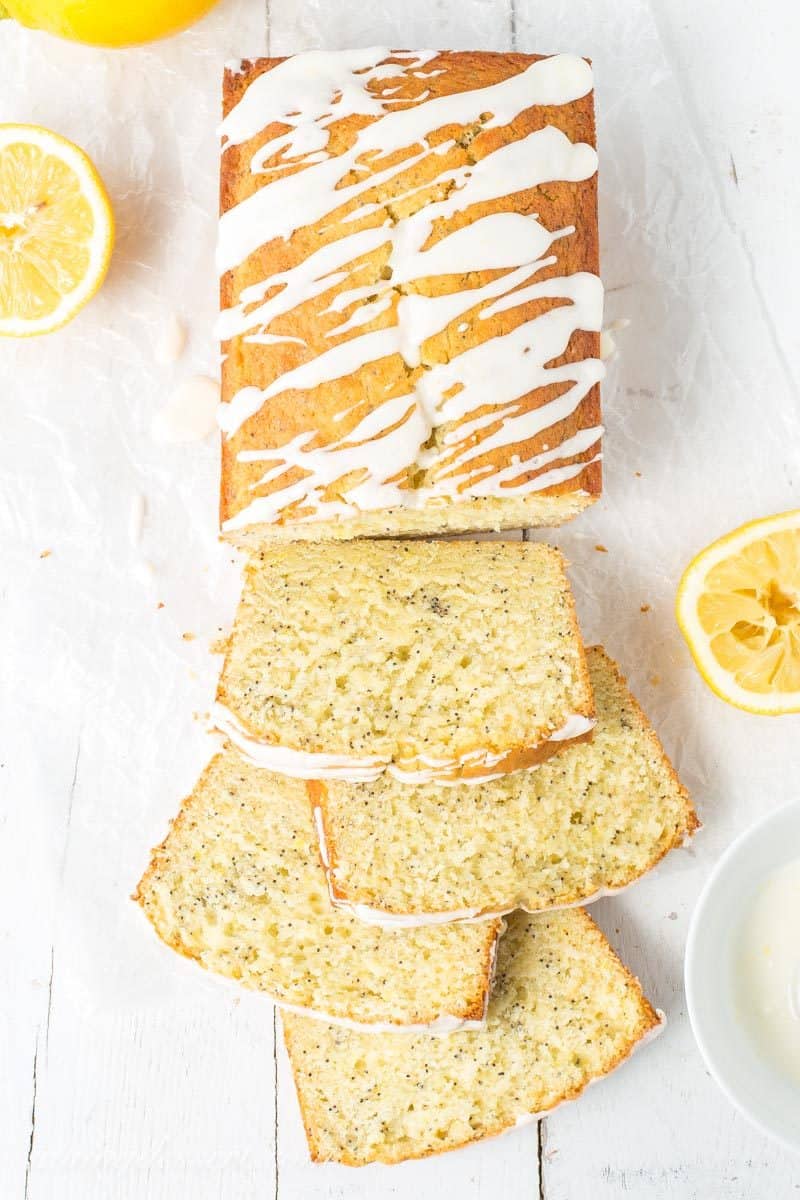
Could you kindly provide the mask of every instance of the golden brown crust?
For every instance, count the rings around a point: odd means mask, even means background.
[[[309,391],[286,391],[278,404],[265,405],[222,445],[220,516],[224,524],[256,498],[305,477],[298,467],[278,481],[263,483],[264,461],[239,462],[239,452],[281,446],[301,434],[317,431],[319,445],[345,435],[380,402],[405,394],[425,368],[408,369],[397,353]],[[435,171],[476,163],[499,147],[548,125],[561,129],[574,142],[596,143],[592,93],[566,105],[528,107],[506,126],[488,129],[447,127],[433,133],[431,145],[459,136],[451,150],[399,171],[390,182],[344,204],[322,224],[299,229],[286,241],[274,238],[221,278],[221,305],[229,308],[243,289],[293,265],[341,235],[341,221],[373,203],[377,208],[348,222],[348,233],[379,226],[386,220],[393,201],[433,178],[430,160],[436,158]],[[477,203],[447,222],[447,233],[493,212],[535,213],[549,230],[574,225],[578,233],[558,241],[558,264],[538,270],[537,281],[581,271],[599,273],[597,175],[579,183],[556,181],[492,201]],[[328,522],[302,521],[309,512],[300,500],[283,511],[275,524],[230,531],[231,541],[287,537],[338,536],[374,536],[411,532],[435,532],[454,527],[451,509],[458,510],[460,528],[502,528],[502,516],[486,524],[486,501],[463,498],[438,507],[425,506],[425,519],[404,509],[367,510]],[[490,85],[521,72],[543,56],[443,51],[427,65],[425,80],[403,75],[401,96],[412,106],[426,91],[432,98]],[[252,345],[236,337],[225,344],[222,391],[225,404],[244,386],[266,387],[307,357],[294,344]],[[595,446],[565,461],[586,464],[577,476],[530,495],[530,516],[522,522],[515,512],[514,524],[558,524],[598,497],[603,483]],[[472,320],[465,334],[458,320],[424,344],[426,365],[446,362],[465,348],[509,331],[562,301],[533,300],[479,322]],[[269,176],[255,175],[248,168],[253,155],[286,127],[274,123],[241,145],[228,146],[221,160],[220,207],[223,214],[267,182]],[[327,311],[338,285],[275,321],[275,332],[304,338],[312,357],[331,347],[340,317]],[[522,461],[600,423],[599,387],[595,384],[572,415],[513,448]],[[231,111],[252,80],[285,60],[263,58],[245,62],[239,71],[226,71],[223,84],[223,113]],[[352,278],[358,286],[385,278],[389,248],[385,245],[359,259]],[[599,356],[599,332],[578,330],[554,365]],[[349,148],[357,131],[372,119],[350,116],[332,124],[330,146],[336,154]],[[519,399],[520,410],[538,408],[567,389],[564,383],[538,389]],[[416,281],[411,290],[430,296],[453,290],[453,276]],[[457,289],[466,291],[491,281],[498,271],[468,271],[458,279]],[[389,310],[355,331],[356,335],[395,324],[398,293]],[[496,469],[508,465],[510,452],[501,448],[475,459],[475,466]],[[516,482],[528,482],[545,467],[522,473]],[[533,502],[536,495],[551,500],[546,508]],[[430,187],[429,198],[438,198],[441,184]],[[433,238],[441,236],[441,223],[435,224]]]
[[[675,787],[679,792],[684,802],[685,826],[678,831],[674,840],[649,866],[655,866],[669,850],[682,844],[683,838],[691,836],[702,827],[702,823],[695,809],[688,791],[680,779],[659,738],[635,696],[629,689],[627,676],[623,674],[619,665],[605,650],[601,645],[595,644],[586,648],[587,655],[601,655],[616,677],[621,687],[625,689],[629,698],[629,702],[635,713],[640,724],[640,728],[656,747],[663,767],[670,777]]]
[[[593,733],[591,729],[572,738],[556,740],[546,740],[533,747],[515,747],[489,766],[471,761],[466,764],[454,760],[452,764],[432,766],[419,759],[403,759],[403,770],[409,773],[424,771],[432,781],[447,783],[477,781],[535,767],[569,747],[591,741]],[[217,702],[227,707],[228,694],[220,680],[217,692]],[[592,719],[594,715],[593,707],[585,704],[577,714]],[[260,741],[258,735],[246,721],[240,720],[241,724],[253,738]],[[370,759],[360,759],[353,755],[353,765],[356,769],[362,762],[369,763]],[[477,746],[466,752],[471,757],[475,753],[483,753],[485,748]],[[277,742],[268,744],[278,746]]]

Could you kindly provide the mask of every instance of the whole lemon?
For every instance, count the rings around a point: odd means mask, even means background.
[[[0,16],[4,12],[24,25],[87,44],[118,47],[154,40],[174,33],[190,25],[212,8],[217,0],[0,0]]]

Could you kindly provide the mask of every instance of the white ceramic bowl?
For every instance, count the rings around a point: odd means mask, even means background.
[[[743,920],[759,886],[776,870],[800,856],[800,803],[794,802],[775,811],[745,831],[728,848],[715,867],[702,892],[692,916],[686,947],[685,978],[688,1012],[696,1040],[710,1072],[731,1102],[760,1130],[800,1154],[800,1106],[797,1087],[760,1054],[751,1035],[736,1011],[734,961]]]

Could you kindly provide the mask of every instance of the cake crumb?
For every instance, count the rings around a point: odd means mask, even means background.
[[[659,674],[653,673],[649,676],[648,681],[651,685],[656,686],[661,683],[661,678]]]
[[[181,636],[184,641],[189,642],[195,640],[197,635],[192,632],[184,632]]]
[[[165,603],[163,601],[159,601],[156,606],[157,611],[162,609],[165,607]]]
[[[51,556],[52,550],[48,548],[41,551],[39,555],[40,559],[45,559]]]
[[[229,639],[225,637],[221,637],[216,639],[210,644],[209,649],[211,654],[219,655],[223,655],[227,653]]]
[[[642,474],[639,470],[634,472],[635,477],[640,478],[642,478]]]
[[[608,549],[602,544],[597,543],[594,547],[596,551],[604,553],[608,553]]]
[[[651,606],[645,602],[644,604],[640,605],[640,612],[646,613],[651,611]]]

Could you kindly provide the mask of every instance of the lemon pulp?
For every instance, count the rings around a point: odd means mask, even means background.
[[[760,520],[733,532],[703,551],[688,567],[679,587],[677,617],[693,655],[708,683],[724,698],[753,711],[776,712],[800,711],[800,511]]]
[[[108,264],[113,236],[113,220],[106,192],[92,164],[78,148],[49,131],[31,126],[0,126],[0,334],[13,335],[47,332],[68,320],[98,290]]]

